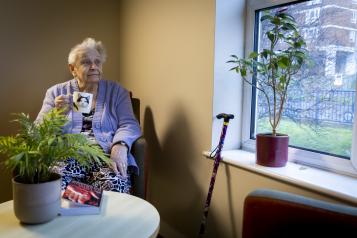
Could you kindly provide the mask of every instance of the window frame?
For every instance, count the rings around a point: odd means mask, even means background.
[[[356,150],[357,136],[355,132],[354,134],[352,144],[352,155],[350,160],[341,158],[301,149],[289,147],[289,161],[295,163],[302,164],[330,171],[355,177],[357,177],[357,148]],[[305,0],[247,0],[246,17],[245,46],[245,57],[254,50],[254,40],[256,16],[254,11],[261,9],[282,5],[286,5],[307,1]],[[255,127],[255,123],[251,123],[253,114],[251,108],[253,101],[257,104],[257,100],[252,100],[253,94],[252,86],[246,83],[243,83],[243,92],[242,135],[242,149],[255,152],[255,140],[251,138],[251,127]],[[353,131],[356,132],[356,126],[357,116],[354,116]]]

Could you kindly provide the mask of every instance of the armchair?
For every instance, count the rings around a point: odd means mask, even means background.
[[[252,192],[246,197],[244,205],[243,222],[243,238],[267,238],[272,237],[276,238],[295,237],[356,237],[357,227],[357,207],[336,204],[289,193],[265,189],[259,189]]]

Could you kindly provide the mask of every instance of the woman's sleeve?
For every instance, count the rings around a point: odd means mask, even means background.
[[[113,145],[120,142],[120,141],[124,141],[128,146],[130,152],[132,144],[141,136],[141,129],[139,124],[134,114],[129,94],[127,90],[121,89],[119,93],[117,100],[116,112],[118,116],[118,128],[115,134],[113,139],[112,144]]]
[[[53,108],[55,107],[54,101],[55,99],[55,92],[53,87],[51,87],[51,88],[47,90],[41,109],[35,121],[38,122],[42,120],[45,114]]]

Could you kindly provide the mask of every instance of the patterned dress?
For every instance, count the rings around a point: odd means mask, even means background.
[[[74,180],[88,184],[92,185],[98,188],[109,191],[114,191],[124,193],[130,193],[131,187],[130,170],[128,170],[128,174],[126,178],[120,175],[116,175],[112,169],[107,166],[103,165],[100,166],[96,163],[92,163],[89,169],[87,169],[82,166],[73,158],[70,158],[65,161],[59,163],[51,169],[55,172],[62,175],[62,191],[66,188],[70,181]],[[92,109],[90,113],[83,113],[83,124],[81,133],[85,135],[92,143],[97,143],[92,129],[92,122],[95,109]]]

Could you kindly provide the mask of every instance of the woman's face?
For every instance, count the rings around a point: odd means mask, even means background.
[[[69,65],[70,69],[72,73],[75,77],[78,80],[82,83],[86,84],[87,83],[96,83],[101,79],[102,71],[102,62],[101,58],[99,54],[96,50],[86,50],[88,51],[81,52],[79,53],[75,63],[74,65]]]

